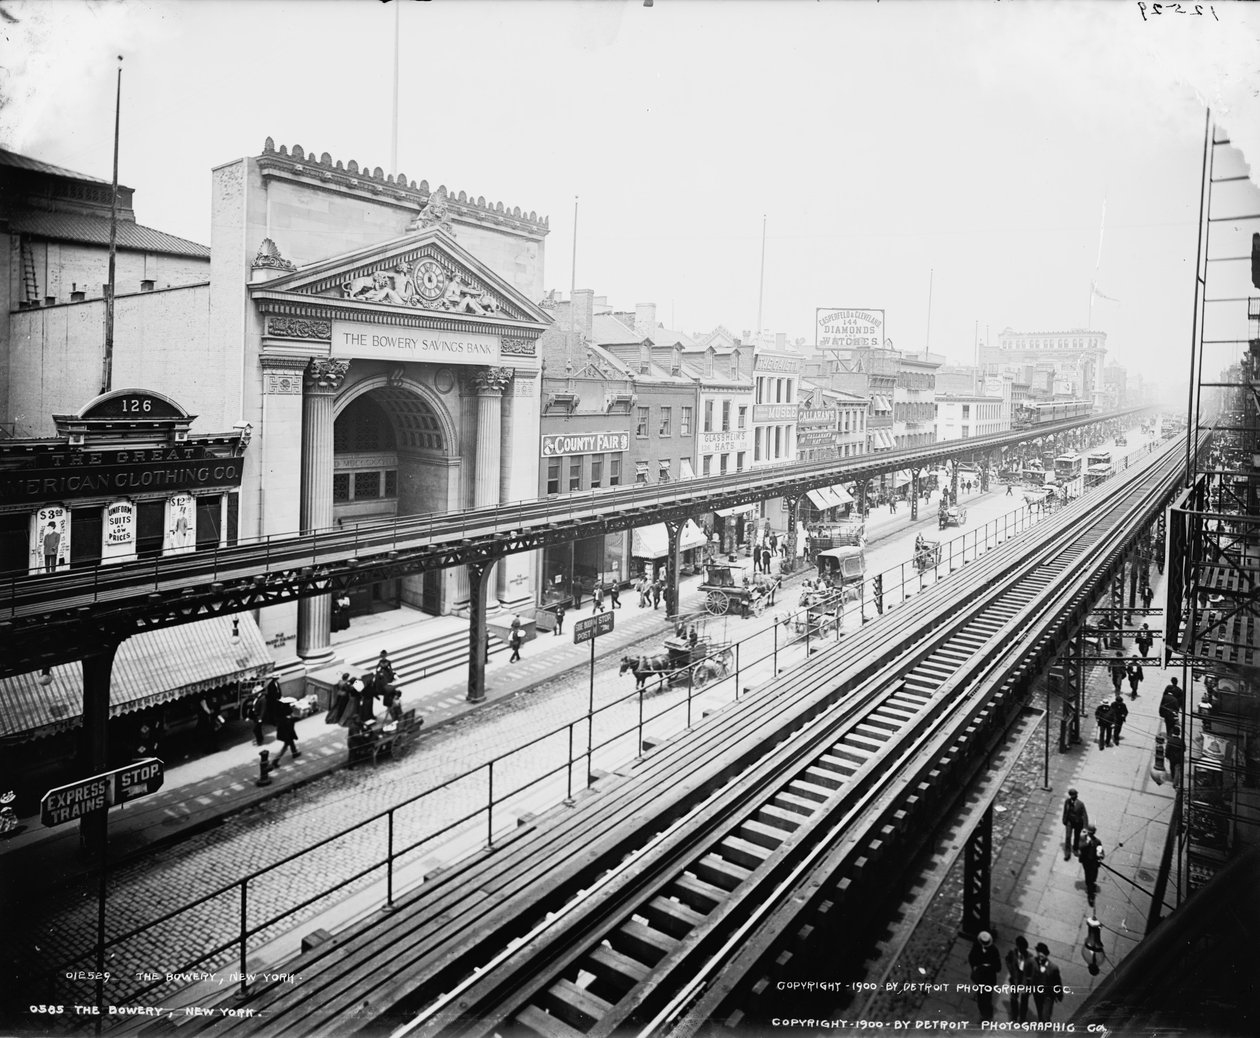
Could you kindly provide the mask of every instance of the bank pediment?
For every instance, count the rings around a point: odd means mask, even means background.
[[[250,286],[255,297],[281,295],[311,301],[326,301],[343,312],[361,312],[363,320],[371,321],[375,313],[413,313],[416,317],[453,319],[479,324],[504,322],[542,327],[551,323],[551,316],[502,279],[499,275],[440,231],[428,231],[368,249],[323,261]]]

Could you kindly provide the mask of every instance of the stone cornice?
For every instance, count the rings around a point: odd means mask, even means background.
[[[536,322],[521,322],[487,318],[442,316],[440,312],[398,307],[383,307],[379,304],[368,304],[328,297],[311,296],[263,290],[253,294],[252,298],[261,314],[312,320],[335,320],[406,327],[439,329],[446,331],[479,331],[520,339],[536,339],[549,326]]]
[[[418,215],[432,196],[445,186],[431,191],[427,180],[411,181],[403,174],[386,175],[379,166],[370,171],[352,160],[344,166],[325,152],[316,159],[314,153],[307,154],[301,146],[295,145],[291,151],[284,144],[276,149],[273,139],[268,136],[261,154],[256,159],[260,173],[265,177],[274,176],[299,182],[320,189],[393,205],[412,210]],[[549,233],[549,219],[533,212],[523,213],[519,207],[506,208],[502,203],[488,203],[483,197],[471,198],[463,191],[456,193],[447,192],[446,203],[452,220],[478,226],[507,228],[528,237],[540,239]]]

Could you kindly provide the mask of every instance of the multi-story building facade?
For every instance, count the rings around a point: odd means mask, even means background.
[[[1103,368],[1106,352],[1106,332],[1082,329],[1051,332],[1017,332],[1008,327],[999,334],[997,346],[986,345],[980,349],[981,361],[987,372],[1007,371],[1018,376],[1025,366],[1041,372],[1051,372],[1057,383],[1052,392],[1056,395],[1091,401],[1101,407],[1103,403]]]
[[[943,358],[926,354],[898,353],[897,358],[898,364],[893,397],[893,437],[897,448],[903,449],[929,445],[935,440],[933,426],[935,418],[936,373],[943,363]]]
[[[753,380],[742,349],[737,345],[723,351],[712,345],[704,349],[684,352],[683,371],[694,380],[698,388],[695,470],[705,476],[741,471],[748,467],[752,456],[752,441]]]

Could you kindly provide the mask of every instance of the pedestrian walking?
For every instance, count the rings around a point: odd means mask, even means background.
[[[1013,484],[1008,483],[1006,489],[1006,496],[1012,496],[1013,492]]]
[[[754,570],[754,574],[762,572],[762,548],[754,546],[752,554]]]
[[[1108,701],[1104,700],[1096,706],[1095,717],[1098,727],[1099,748],[1103,749],[1111,745],[1112,739],[1113,717],[1111,705]],[[1121,695],[1117,689],[1116,696]]]
[[[1174,729],[1166,738],[1165,752],[1170,778],[1174,785],[1178,785],[1180,781],[1186,746],[1185,741],[1178,730]]]
[[[768,540],[771,554],[777,554],[779,541],[777,534],[773,531],[771,531]]]
[[[1138,695],[1138,688],[1144,677],[1144,672],[1139,660],[1135,657],[1126,665],[1126,672],[1130,686],[1131,692],[1131,698],[1136,699]]]
[[[1121,732],[1129,712],[1120,693],[1117,693],[1115,698],[1111,705],[1113,732],[1114,742],[1119,745],[1121,738]]]
[[[297,749],[295,724],[290,705],[286,703],[282,705],[276,727],[276,738],[282,742],[281,748],[271,763],[272,768],[278,766],[287,748],[295,759],[301,756],[301,752]]]
[[[1084,803],[1079,798],[1078,790],[1071,787],[1065,800],[1062,815],[1062,820],[1065,827],[1065,860],[1069,860],[1078,849],[1081,833],[1084,827],[1088,822],[1088,814]]]
[[[992,1021],[994,1016],[993,987],[996,984],[1002,963],[991,934],[987,931],[980,931],[969,953],[968,961],[971,968],[971,982],[976,985],[975,997],[979,1010],[981,1022]]]
[[[661,600],[663,588],[663,580],[659,579],[653,583],[651,591],[652,601],[654,611],[658,608]]]
[[[617,609],[621,608],[620,597],[620,589],[618,583],[615,581],[609,584],[608,593],[612,609]]]
[[[394,670],[390,661],[386,650],[381,650],[376,666],[375,671],[377,677],[387,683],[392,683],[394,679]]]
[[[1140,594],[1146,610],[1150,610],[1154,595],[1153,590],[1148,583],[1144,583],[1141,589]]]
[[[263,725],[266,709],[266,695],[262,685],[257,685],[249,702],[249,710],[248,715],[253,723],[253,736],[256,745],[261,746],[265,745]],[[337,693],[341,691],[341,682],[337,687]],[[343,673],[342,680],[344,681],[348,676]]]
[[[1161,698],[1159,714],[1165,725],[1167,735],[1171,735],[1174,731],[1179,729],[1179,720],[1181,709],[1181,691],[1177,683],[1177,679],[1173,678],[1170,685],[1166,687]]]
[[[1147,659],[1149,651],[1153,643],[1153,638],[1148,624],[1143,623],[1142,628],[1135,638],[1135,644],[1138,649],[1142,659]]]
[[[593,604],[592,613],[603,612],[604,592],[602,584],[596,583],[593,588],[592,600]]]
[[[1117,652],[1115,658],[1110,664],[1109,668],[1115,691],[1119,692],[1127,675],[1127,670],[1125,662],[1121,653]]]
[[[636,585],[636,589],[639,594],[639,607],[644,608],[649,605],[650,600],[649,595],[649,583],[646,576],[642,576]]]
[[[1096,836],[1096,826],[1090,823],[1087,827],[1085,836],[1081,843],[1079,855],[1079,860],[1084,871],[1088,904],[1092,907],[1095,903],[1095,896],[1097,892],[1097,878],[1100,865],[1105,856],[1104,848]]]
[[[763,571],[766,575],[770,575],[771,551],[767,548],[762,548],[762,565]]]
[[[509,636],[509,643],[511,650],[509,661],[513,663],[520,660],[520,652],[524,639],[523,631],[518,627],[514,626],[511,630]]]
[[[1048,946],[1042,941],[1036,945],[1036,958],[1033,966],[1031,983],[1033,1000],[1035,1005],[1039,1022],[1051,1021],[1054,1004],[1063,999],[1063,988],[1060,970],[1050,959]]]
[[[1027,990],[1020,992],[1017,988],[1030,986],[1033,978],[1034,961],[1026,938],[1021,935],[1015,938],[1014,946],[1006,955],[1006,964],[1008,972],[1008,982],[1011,989],[1010,996],[1010,1012],[1012,1021],[1022,1023],[1027,1021],[1029,996],[1031,992]]]
[[[564,619],[566,614],[566,610],[562,602],[555,606],[554,612],[556,619],[556,623],[553,629],[553,635],[558,636],[562,634]]]

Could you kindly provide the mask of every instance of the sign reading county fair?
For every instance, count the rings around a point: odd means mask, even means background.
[[[157,791],[162,787],[164,779],[163,762],[155,758],[145,758],[121,768],[49,790],[41,800],[41,821],[46,826],[55,826],[76,819],[93,811],[120,804]]]
[[[596,453],[623,452],[629,449],[629,433],[624,431],[566,434],[549,434],[542,437],[541,453],[543,457]]]
[[[332,357],[382,359],[398,362],[440,362],[444,364],[493,365],[500,362],[501,341],[499,336],[480,332],[414,328],[332,321]]]
[[[816,308],[816,342],[818,347],[828,349],[853,348],[878,348],[885,344],[885,311],[881,309],[852,309]]]

